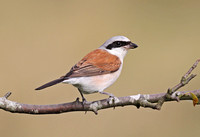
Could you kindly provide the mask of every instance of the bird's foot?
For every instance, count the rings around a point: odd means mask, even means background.
[[[83,97],[82,100],[82,102],[81,102],[84,109],[85,109],[85,105],[92,103],[88,101]],[[85,115],[87,112],[88,111],[85,111]]]
[[[89,102],[84,98],[82,98],[82,104],[85,105]]]
[[[84,105],[87,105],[91,103],[92,102],[88,101],[84,98],[82,98],[82,102],[81,102],[84,108]]]
[[[109,105],[113,105],[115,109],[115,104],[118,103],[119,99],[113,95],[113,94],[101,91],[101,92],[98,93],[104,94],[109,96],[108,100],[107,98],[107,102]]]
[[[84,108],[84,105],[91,103],[89,102],[84,98],[82,98],[82,103],[80,100],[79,102],[79,98],[78,96],[75,102],[77,103],[81,103]]]
[[[109,105],[113,105],[114,106],[114,110],[115,108],[116,102],[117,104],[119,99],[116,97],[112,95],[113,96],[109,96],[109,99],[108,97],[107,101]]]

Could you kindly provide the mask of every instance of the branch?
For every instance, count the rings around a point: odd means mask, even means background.
[[[180,83],[176,85],[172,88],[171,89],[169,88],[167,92],[158,102],[156,106],[158,110],[159,109],[160,110],[162,106],[165,101],[170,99],[171,98],[173,93],[174,93],[179,89],[187,84],[195,77],[196,77],[196,74],[191,74],[191,73],[197,66],[200,61],[200,59],[198,59],[192,66],[188,71],[181,79]],[[177,96],[176,99],[179,103],[179,101],[181,96]]]
[[[68,103],[49,105],[39,105],[23,104],[8,100],[6,96],[0,98],[0,108],[6,111],[8,111],[13,113],[17,113],[38,114],[55,114],[67,112],[78,111],[93,111],[96,115],[98,110],[116,107],[122,106],[121,107],[129,105],[133,105],[139,108],[139,106],[147,108],[150,108],[157,109],[156,104],[152,103],[157,103],[160,99],[164,97],[166,93],[161,93],[159,94],[147,94],[143,95],[141,94],[129,96],[122,97],[118,97],[113,104],[110,104],[107,99],[100,100],[88,103],[83,106],[82,101],[81,103],[77,97],[76,101]],[[187,92],[191,92],[197,96],[199,99],[200,95],[200,90],[197,90],[193,91],[179,91],[174,94],[173,94],[171,98],[164,101],[176,101],[177,96],[181,96],[179,100],[192,100],[191,96],[186,94]]]
[[[189,100],[194,100],[193,96],[200,98],[200,90],[188,91],[176,91],[179,89],[189,83],[196,75],[190,73],[197,67],[197,65],[200,61],[200,60],[197,60],[194,64],[189,70],[181,79],[180,83],[173,87],[168,89],[167,93],[151,94],[143,94],[145,95],[140,94],[136,95],[121,97],[116,97],[112,100],[105,99],[92,102],[86,102],[88,103],[83,105],[83,103],[79,101],[79,98],[76,99],[76,101],[68,103],[59,104],[47,105],[39,105],[23,104],[8,100],[8,98],[11,94],[11,92],[8,92],[5,96],[1,97],[0,98],[0,109],[2,109],[9,112],[16,113],[37,114],[55,114],[68,112],[79,111],[93,111],[96,115],[98,110],[110,108],[120,107],[131,105],[135,106],[138,108],[142,107],[146,108],[150,108],[160,110],[164,102],[172,101]],[[187,94],[188,92],[192,94]],[[199,104],[198,101],[197,104]]]

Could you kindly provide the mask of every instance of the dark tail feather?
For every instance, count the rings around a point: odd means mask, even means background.
[[[52,86],[61,82],[65,79],[62,78],[61,78],[54,80],[39,87],[34,90],[39,90]]]

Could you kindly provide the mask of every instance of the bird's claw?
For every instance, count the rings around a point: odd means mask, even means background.
[[[84,98],[83,97],[82,104],[83,106],[91,103],[91,102],[88,101]]]
[[[117,102],[118,98],[114,96],[109,96],[109,98],[107,100],[108,104],[111,105],[115,105]]]
[[[84,97],[82,100],[82,103],[83,105],[87,103],[87,101]]]

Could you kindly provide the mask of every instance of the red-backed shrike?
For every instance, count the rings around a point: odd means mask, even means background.
[[[77,87],[82,97],[84,103],[86,101],[83,95],[83,93],[85,94],[89,94],[99,92],[99,93],[108,95],[111,97],[115,97],[111,94],[103,91],[110,86],[116,81],[120,74],[122,69],[123,64],[123,60],[129,49],[133,49],[138,47],[138,46],[130,41],[127,37],[121,36],[115,36],[106,41],[104,44],[97,49],[93,51],[88,54],[75,65],[73,66],[69,72],[65,75],[57,79],[45,84],[40,87],[36,88],[36,90],[40,90],[59,83],[64,83],[71,84],[76,87]]]

